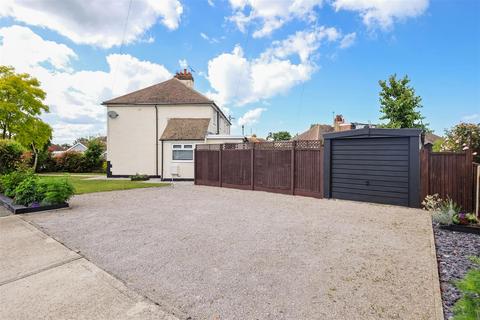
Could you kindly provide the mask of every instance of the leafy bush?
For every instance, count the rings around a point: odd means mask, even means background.
[[[84,164],[87,171],[96,171],[101,170],[102,166],[102,155],[105,151],[105,147],[103,143],[98,139],[92,139],[88,142],[87,149],[84,154],[85,160]]]
[[[72,184],[66,179],[62,180],[54,179],[52,180],[45,180],[41,182],[41,191],[43,196],[41,201],[42,205],[50,205],[61,204],[69,200],[74,194],[75,190]]]
[[[437,223],[441,225],[450,225],[454,223],[454,219],[455,215],[457,215],[461,208],[453,201],[453,200],[449,199],[447,201],[443,201],[438,210],[433,214],[432,219],[435,223]]]
[[[149,176],[147,175],[142,175],[137,173],[137,174],[130,176],[130,180],[133,181],[145,181],[149,180]]]
[[[453,308],[454,315],[453,320],[471,320],[480,319],[480,258],[476,257],[470,257],[470,259],[476,266],[469,270],[463,279],[455,283],[456,287],[461,291],[462,296],[455,304]]]
[[[15,189],[15,203],[20,205],[29,206],[34,203],[40,203],[44,197],[43,188],[39,184],[38,178],[32,175],[23,180]]]
[[[438,211],[442,205],[442,204],[444,201],[438,194],[435,194],[431,195],[427,195],[422,203],[422,206],[425,210],[435,212],[433,211]]]
[[[0,191],[2,191],[6,196],[10,197],[14,197],[15,195],[15,191],[18,185],[23,181],[28,178],[33,176],[33,172],[29,170],[25,171],[15,171],[0,177]]]
[[[6,139],[0,139],[0,174],[5,174],[13,171],[21,164],[22,160],[22,156],[24,149],[20,144],[12,140]]]
[[[84,155],[78,152],[66,152],[55,158],[56,164],[56,171],[77,173],[82,172],[87,172],[90,171],[84,167],[86,167],[86,163]]]
[[[106,175],[107,171],[107,161],[103,161],[102,164],[102,173],[105,173]]]

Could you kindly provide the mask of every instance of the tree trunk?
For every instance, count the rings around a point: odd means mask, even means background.
[[[32,148],[34,156],[33,172],[34,171],[35,173],[37,169],[38,159],[38,153],[33,143],[32,144]]]

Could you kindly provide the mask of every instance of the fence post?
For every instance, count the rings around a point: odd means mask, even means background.
[[[254,165],[255,143],[253,142],[251,142],[250,163],[250,176],[251,181],[250,186],[251,190],[254,190]]]
[[[291,194],[294,195],[295,191],[295,159],[296,145],[296,141],[292,141],[291,158]]]
[[[428,147],[430,146],[425,146],[421,151],[421,159],[420,163],[421,169],[421,199],[419,200],[423,201],[425,197],[429,194],[430,194],[430,156],[431,148]]]
[[[194,184],[197,185],[197,170],[198,166],[197,157],[197,148],[195,145],[194,154]]]
[[[473,156],[472,151],[473,150],[469,149],[465,151],[465,162],[467,182],[466,180],[467,189],[464,195],[466,201],[464,202],[467,204],[465,209],[469,211],[474,209],[474,205],[475,205],[473,201],[474,197],[473,184]]]
[[[220,144],[219,155],[219,187],[222,187],[222,151],[224,144]]]

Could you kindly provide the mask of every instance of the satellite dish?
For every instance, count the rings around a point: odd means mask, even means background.
[[[118,113],[114,111],[108,111],[108,117],[114,119],[118,117]]]

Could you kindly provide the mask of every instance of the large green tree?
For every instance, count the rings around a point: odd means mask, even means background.
[[[383,127],[392,128],[420,128],[428,132],[428,124],[422,122],[424,118],[419,110],[422,106],[421,101],[422,101],[421,97],[416,95],[414,88],[409,85],[410,80],[406,74],[402,79],[398,79],[394,73],[387,81],[383,80],[378,81],[381,88],[379,101],[380,101],[382,115],[380,119],[389,121]]]
[[[292,138],[290,133],[287,131],[281,131],[277,132],[270,132],[267,137],[267,140],[280,141],[284,141],[289,140]]]
[[[40,88],[40,83],[36,78],[32,77],[28,74],[22,73],[15,73],[14,67],[0,66],[0,137],[4,139],[13,137],[25,129],[25,125],[29,123],[29,119],[38,117],[43,112],[48,112],[49,108],[43,102],[47,94]]]

